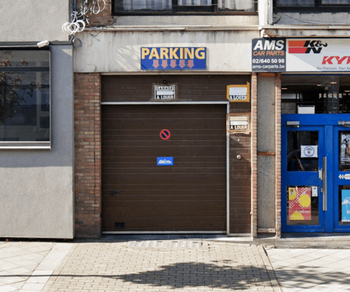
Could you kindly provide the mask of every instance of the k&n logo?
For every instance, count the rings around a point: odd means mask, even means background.
[[[288,45],[288,53],[293,54],[308,54],[312,51],[315,54],[319,54],[321,51],[323,47],[327,47],[328,44],[323,42],[320,40],[289,40]]]

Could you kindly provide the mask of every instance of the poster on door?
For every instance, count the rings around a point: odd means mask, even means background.
[[[289,210],[289,220],[311,220],[311,187],[299,187],[295,186],[297,187],[288,187],[288,192]]]
[[[341,193],[341,222],[350,222],[350,190],[342,190]]]
[[[341,133],[340,150],[340,163],[342,166],[349,165],[350,165],[350,132],[348,135],[348,132],[343,132]]]

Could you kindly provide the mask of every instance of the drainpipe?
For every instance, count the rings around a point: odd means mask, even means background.
[[[273,25],[273,3],[272,1],[274,0],[267,0],[267,24],[272,25]]]
[[[71,14],[70,12],[71,16],[71,21],[73,21],[73,11],[77,11],[77,0],[72,0],[71,3]]]

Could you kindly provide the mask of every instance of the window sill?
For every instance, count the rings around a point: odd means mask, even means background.
[[[0,150],[7,150],[5,149],[12,150],[29,149],[38,150],[42,149],[45,150],[51,150],[51,142],[7,142],[1,141],[0,144]]]

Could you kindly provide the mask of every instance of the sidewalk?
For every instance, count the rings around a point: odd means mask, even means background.
[[[267,253],[284,292],[288,292],[305,291],[309,292],[330,291],[350,291],[350,249],[267,249]]]
[[[307,291],[350,291],[350,251],[342,244],[342,249],[306,248],[277,248],[251,243],[238,243],[229,238],[217,240],[196,238],[184,239],[167,238],[159,239],[120,238],[119,242],[114,238],[110,240],[106,239],[66,243],[58,242],[21,241],[0,242],[0,292],[17,291],[27,292],[85,291],[116,291],[120,292],[155,291],[282,291],[286,292]],[[331,239],[327,238],[323,243],[320,238],[318,244],[325,244]]]
[[[167,240],[108,242],[101,241],[64,243],[12,242],[0,243],[0,291],[95,291],[153,291],[266,291],[280,291],[269,261],[262,246],[193,239],[195,240]],[[25,262],[19,259],[17,254],[22,253],[21,258],[34,257],[35,249],[40,257],[36,258],[37,268],[34,263]],[[11,262],[15,265],[18,261],[22,261],[23,270],[14,268],[10,269],[7,263]],[[51,263],[50,268],[46,265]]]

